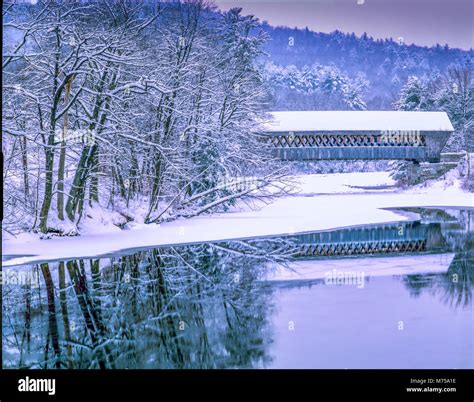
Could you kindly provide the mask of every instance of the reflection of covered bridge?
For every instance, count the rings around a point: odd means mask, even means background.
[[[417,222],[408,222],[395,224],[384,224],[335,230],[326,232],[318,232],[288,236],[296,248],[294,252],[294,257],[318,257],[341,256],[421,252],[442,252],[447,250],[447,244],[441,232],[440,224],[421,224]]]
[[[270,138],[276,156],[284,160],[319,160],[342,159],[396,159],[439,162],[441,151],[453,129],[446,112],[367,111],[292,111],[288,112],[270,112],[272,120],[265,127],[265,132]]]

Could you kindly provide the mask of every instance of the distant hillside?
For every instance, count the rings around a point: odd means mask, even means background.
[[[474,52],[461,50],[438,45],[430,48],[412,45],[399,44],[396,39],[375,40],[365,34],[360,37],[336,31],[329,34],[314,32],[308,29],[300,29],[284,27],[273,27],[264,21],[261,26],[270,38],[263,48],[269,55],[263,58],[265,62],[270,64],[270,69],[293,66],[290,70],[304,71],[305,67],[320,66],[331,66],[336,69],[337,75],[342,75],[347,80],[365,79],[367,84],[362,95],[364,101],[369,109],[390,109],[401,88],[407,81],[409,76],[414,75],[423,80],[428,81],[445,72],[448,66],[455,64],[472,65]],[[277,93],[275,98],[283,98],[282,93]],[[291,98],[291,93],[285,93],[284,98]],[[277,99],[275,107],[281,108],[286,105],[279,105]],[[296,102],[297,95],[293,94],[295,98],[291,102]],[[280,72],[280,79],[284,68]]]

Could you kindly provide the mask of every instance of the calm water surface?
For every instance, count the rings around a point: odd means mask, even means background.
[[[474,278],[474,211],[454,210],[415,210],[422,218],[416,222],[364,227],[320,233],[123,252],[101,258],[48,262],[21,267],[3,268],[3,314],[2,331],[3,367],[10,368],[360,368],[474,368],[472,297]],[[291,281],[266,281],[268,271],[275,263],[286,265],[292,261],[352,259],[355,271],[362,261],[375,256],[395,261],[394,256],[406,256],[416,260],[428,254],[439,255],[442,270],[435,273],[366,277],[363,289],[353,285],[329,285],[322,279]]]

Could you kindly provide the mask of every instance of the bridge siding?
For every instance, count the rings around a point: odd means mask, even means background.
[[[392,146],[388,147],[324,147],[317,148],[313,147],[285,148],[276,148],[272,150],[274,155],[283,160],[319,160],[342,159],[364,159],[368,160],[377,159],[385,159],[389,160],[396,159],[410,159],[423,160],[427,158],[427,147],[399,147]]]
[[[303,258],[333,255],[341,256],[346,255],[386,253],[414,252],[441,252],[446,249],[447,245],[442,233],[440,224],[425,225],[418,222],[406,222],[408,223],[389,224],[371,227],[341,229],[328,232],[320,232],[295,235],[286,237],[297,247],[296,255]]]
[[[296,147],[292,148],[280,147],[275,147],[273,151],[274,156],[284,160],[321,160],[362,159],[370,160],[377,159],[385,159],[390,160],[394,159],[426,161],[431,162],[439,162],[441,151],[451,133],[447,131],[419,131],[420,135],[425,136],[426,146],[394,146],[390,145],[386,146],[350,147]],[[268,136],[277,136],[290,135],[291,132],[293,136],[307,135],[383,135],[382,131],[352,131],[340,132],[322,131],[300,132],[301,131],[289,132],[269,132],[265,134]]]
[[[378,241],[382,240],[387,241],[413,240],[426,239],[428,235],[427,230],[427,226],[416,222],[405,223],[378,225],[374,227],[339,229],[327,232],[318,232],[289,236],[288,238],[302,244],[335,243],[345,243],[369,241]]]

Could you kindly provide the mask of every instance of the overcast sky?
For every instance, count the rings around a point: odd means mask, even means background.
[[[401,36],[406,44],[431,45],[438,43],[465,49],[474,48],[474,0],[292,0],[216,0],[217,5],[223,10],[235,7],[242,7],[245,14],[252,14],[256,16],[262,21],[266,20],[272,25],[282,25],[303,28],[307,26],[313,31],[330,32],[337,29],[344,32],[355,32],[358,36],[365,32],[375,38],[386,38],[391,37],[395,40]]]

